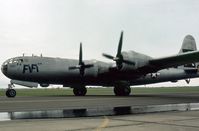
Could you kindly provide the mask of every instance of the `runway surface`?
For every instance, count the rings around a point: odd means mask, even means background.
[[[173,131],[180,130],[184,131],[189,130],[197,131],[199,128],[198,124],[199,120],[199,111],[196,111],[199,109],[198,105],[199,101],[199,93],[179,94],[142,94],[125,97],[109,96],[86,96],[82,97],[70,96],[65,96],[25,97],[19,97],[14,98],[0,97],[0,130],[14,131],[28,130],[32,131],[33,130],[41,131],[46,130],[52,131],[55,130],[64,131],[68,130],[73,131],[89,131],[93,130],[97,131],[106,130],[112,131],[113,130],[132,130],[132,129],[141,131],[148,130],[155,130],[153,131],[165,130],[165,131],[169,130]],[[76,111],[68,112],[67,109],[83,109],[81,108],[92,109],[97,109],[93,111],[95,113],[103,113],[103,109],[99,112],[98,112],[98,108],[106,108],[119,107],[122,106],[131,106],[131,111],[133,110],[132,108],[135,107],[135,111],[139,111],[137,106],[140,106],[141,112],[145,110],[154,113],[146,113],[142,114],[138,113],[131,113],[127,115],[98,115],[93,115],[96,117],[78,117],[72,118],[64,116],[66,115],[70,115],[70,113],[80,115],[85,112],[81,110],[78,112]],[[117,110],[113,109],[113,114],[117,112],[119,113],[126,111],[122,109]],[[168,108],[168,110],[173,112],[159,112],[164,108]],[[189,104],[185,107],[183,103],[193,103],[197,105],[195,106]],[[158,113],[155,113],[151,110],[159,110]],[[92,110],[90,110],[87,114],[92,113]],[[147,106],[151,106],[151,108],[146,108]],[[153,108],[152,105],[156,105]],[[168,105],[166,106],[160,106],[162,105]],[[108,110],[108,114],[110,110]]]
[[[31,131],[132,131],[130,130],[137,131],[198,131],[199,129],[199,111],[191,111],[183,112],[185,111],[181,112],[166,112],[147,114],[128,115],[118,116],[112,116],[90,117],[71,118],[53,119],[31,119],[7,121],[0,121],[0,130],[3,131],[22,131],[26,130]]]
[[[36,97],[16,97],[14,98],[0,97],[0,112],[7,112],[26,111],[49,110],[73,109],[90,108],[97,108],[121,106],[131,106],[152,105],[159,105],[170,104],[191,103],[199,103],[199,94],[197,93],[186,94],[182,94],[178,93],[180,94],[142,94],[125,97],[109,96],[86,96],[82,97],[70,96],[60,96]]]

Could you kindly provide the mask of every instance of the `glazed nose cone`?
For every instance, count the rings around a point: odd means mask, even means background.
[[[7,74],[8,66],[7,62],[4,62],[1,66],[1,70],[4,75],[6,75]]]

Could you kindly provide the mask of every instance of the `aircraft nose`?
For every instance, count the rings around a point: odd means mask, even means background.
[[[8,74],[7,73],[8,68],[8,64],[7,61],[3,63],[1,67],[1,70],[4,75]]]

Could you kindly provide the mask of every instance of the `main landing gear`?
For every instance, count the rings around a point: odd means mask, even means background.
[[[119,82],[121,83],[117,83],[114,87],[114,92],[116,96],[129,96],[131,92],[131,90],[130,85],[126,82]]]
[[[119,82],[115,84],[114,88],[114,92],[116,96],[129,96],[131,92],[130,84],[127,82]],[[85,86],[73,86],[72,89],[73,87],[73,92],[75,96],[85,96],[87,92],[87,90]]]
[[[73,87],[73,92],[75,96],[85,96],[87,92],[87,90],[85,86],[81,86],[83,87]]]
[[[13,89],[11,89],[15,86],[12,84],[8,84],[8,89],[6,91],[6,96],[9,97],[15,97],[16,95],[16,91]]]

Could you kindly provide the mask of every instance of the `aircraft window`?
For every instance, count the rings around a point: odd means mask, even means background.
[[[18,61],[17,60],[13,60],[12,63],[18,63]]]
[[[13,59],[10,59],[8,63],[13,63]]]
[[[12,59],[8,60],[8,63],[12,64],[13,63],[21,64],[23,61],[23,59]]]
[[[6,62],[2,65],[7,65],[9,63],[7,62]]]
[[[23,59],[20,59],[21,62],[23,62]]]
[[[19,63],[23,63],[23,59],[19,59],[18,62]]]

